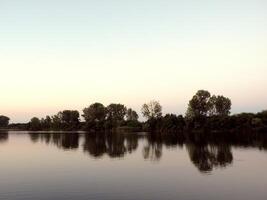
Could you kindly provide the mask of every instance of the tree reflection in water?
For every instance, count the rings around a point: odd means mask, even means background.
[[[162,157],[163,151],[163,147],[170,148],[183,147],[184,141],[185,143],[183,135],[178,135],[174,133],[168,133],[166,134],[147,134],[146,136],[146,140],[147,142],[143,149],[143,155],[144,159],[147,159],[153,161],[158,161]]]
[[[213,170],[213,168],[220,167],[225,167],[233,162],[233,156],[229,145],[213,145],[209,144],[205,145],[201,145],[190,143],[185,145],[188,151],[189,156],[193,164],[202,172],[209,172]]]
[[[41,133],[35,132],[37,133],[31,132],[30,131],[29,135],[32,142],[36,142],[41,141],[39,142],[44,142],[47,144],[51,144],[57,146],[58,148],[66,150],[77,149],[79,148],[79,134],[74,132],[72,133]]]
[[[0,143],[7,142],[8,140],[8,132],[6,131],[0,131]]]
[[[154,161],[159,161],[163,155],[163,151],[169,148],[186,147],[190,159],[200,172],[204,173],[209,172],[217,168],[223,168],[233,164],[233,155],[231,149],[233,147],[250,147],[257,148],[261,150],[267,150],[267,134],[257,133],[242,133],[209,134],[208,133],[202,134],[198,133],[190,134],[147,134],[121,133],[89,133],[81,134],[73,132],[74,133],[35,133],[28,133],[32,142],[43,142],[50,145],[54,145],[59,148],[65,150],[75,150],[79,148],[85,153],[94,158],[100,158],[105,155],[111,158],[121,158],[136,151],[141,143],[142,155],[144,159]],[[6,141],[8,138],[8,132],[0,132],[0,141]]]
[[[156,161],[160,160],[160,159],[162,155],[162,139],[161,137],[157,137],[154,135],[147,135],[146,140],[147,140],[146,144],[143,148],[143,155],[144,159],[147,159],[152,161]]]
[[[86,134],[85,137],[83,148],[84,152],[86,152],[90,155],[96,158],[103,156],[105,154],[112,158],[121,157],[122,157],[127,153],[131,153],[137,149],[138,145],[138,135],[134,134],[121,134],[119,133],[115,134],[111,134],[103,133],[97,134],[93,133],[95,134]]]

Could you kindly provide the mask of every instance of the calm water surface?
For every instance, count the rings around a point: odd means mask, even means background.
[[[40,133],[18,132],[1,132],[0,137],[0,200],[46,200],[57,199],[72,200],[76,199],[86,200],[91,199],[106,200],[131,200],[142,199],[151,200],[186,199],[190,200],[202,199],[267,200],[267,144],[261,141],[223,142],[203,142],[202,140],[194,141],[182,138],[172,137],[157,138],[144,134],[120,134],[100,135],[77,133]]]

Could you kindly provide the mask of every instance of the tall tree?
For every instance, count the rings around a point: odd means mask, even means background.
[[[115,103],[111,104],[106,108],[107,112],[107,123],[109,127],[115,128],[119,126],[123,121],[126,114],[127,108],[122,104],[113,104]]]
[[[77,125],[79,122],[79,112],[75,110],[65,110],[63,111],[62,111],[60,115],[61,117],[62,122],[67,124],[70,125]]]
[[[8,117],[1,115],[0,118],[0,127],[7,127],[9,123],[9,119],[10,120]]]
[[[92,104],[88,107],[83,109],[83,115],[82,115],[84,118],[86,122],[98,121],[102,121],[105,120],[106,114],[106,109],[103,104],[99,103],[95,103],[93,104]]]
[[[59,118],[60,123],[57,125],[60,125],[59,129],[70,130],[72,130],[77,129],[80,121],[79,116],[80,116],[78,111],[74,110],[65,110],[63,111],[58,113],[56,117],[55,116],[55,120],[58,120]]]
[[[42,129],[49,130],[51,127],[52,121],[50,117],[51,116],[46,116],[45,120],[44,118],[41,119],[41,123]]]
[[[211,107],[210,102],[210,98],[211,96],[209,92],[204,90],[199,90],[193,97],[189,102],[188,108],[186,113],[186,117],[190,119],[191,118],[207,116],[209,111]]]
[[[135,111],[130,108],[127,110],[126,117],[127,121],[137,121],[139,117],[136,111]]]
[[[210,110],[210,114],[211,116],[215,115],[220,116],[226,116],[230,114],[231,106],[231,101],[230,99],[223,96],[217,96],[213,95],[210,99],[210,106],[211,106]]]
[[[83,116],[86,122],[86,126],[85,129],[90,130],[100,130],[104,128],[104,124],[106,116],[106,109],[104,105],[100,103],[96,103],[92,104],[88,107],[83,109]]]
[[[36,131],[41,130],[41,122],[39,118],[35,117],[33,117],[30,121],[29,126],[30,124],[30,130]]]
[[[51,125],[53,129],[57,130],[61,129],[61,122],[60,113],[57,114],[53,116],[52,117],[52,124]]]
[[[155,100],[151,101],[150,102],[143,105],[141,111],[144,117],[148,119],[157,118],[161,117],[162,115],[162,107],[158,101],[153,101]]]

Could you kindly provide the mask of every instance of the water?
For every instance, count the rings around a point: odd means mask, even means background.
[[[174,136],[164,137],[154,137],[144,134],[124,134],[98,135],[78,133],[39,133],[17,132],[2,132],[0,136],[0,200],[43,200],[58,199],[71,200],[76,199],[86,200],[90,199],[109,200],[131,200],[141,199],[150,200],[186,199],[190,200],[203,199],[266,200],[267,196],[267,144],[267,140],[260,138],[237,140],[232,138],[228,142],[223,141],[196,139],[191,140]]]

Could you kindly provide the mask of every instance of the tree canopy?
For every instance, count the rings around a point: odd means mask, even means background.
[[[39,118],[35,117],[33,117],[30,121],[29,125],[30,123],[30,130],[35,131],[41,130],[42,126],[41,128],[41,122]]]
[[[64,123],[68,125],[75,125],[79,123],[79,116],[80,116],[78,111],[74,110],[65,110],[61,112],[60,111],[59,115],[61,119],[62,123]]]
[[[213,95],[210,99],[210,107],[211,105],[210,111],[210,115],[213,116],[215,115],[220,116],[226,116],[230,114],[231,106],[231,101],[230,99],[225,97],[221,95],[217,96]]]
[[[9,119],[10,121],[9,117],[1,115],[0,116],[0,127],[7,127],[9,123]]]
[[[121,124],[125,117],[127,109],[123,104],[115,104],[113,103],[106,107],[107,114],[106,119],[107,119],[107,123],[108,127],[116,128],[117,127]]]
[[[188,107],[186,114],[186,118],[190,119],[202,117],[213,116],[226,116],[230,114],[231,104],[231,100],[221,95],[215,96],[216,95],[211,96],[211,95],[208,91],[204,90],[199,90],[193,97],[189,102]]]
[[[98,121],[102,121],[105,120],[106,114],[106,109],[103,104],[99,103],[95,103],[93,104],[92,104],[88,107],[83,109],[83,115],[82,115],[84,118],[86,122]]]
[[[208,113],[210,108],[210,96],[211,96],[209,92],[204,90],[199,90],[193,97],[189,102],[189,103],[186,115],[188,119],[189,118],[193,118],[201,116],[207,116]]]
[[[139,117],[136,111],[135,111],[130,108],[129,108],[126,113],[126,117],[127,121],[137,121]]]
[[[157,118],[161,117],[162,115],[162,107],[158,101],[155,101],[153,100],[148,103],[144,104],[143,105],[141,111],[144,117],[148,119]]]

